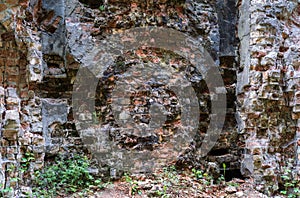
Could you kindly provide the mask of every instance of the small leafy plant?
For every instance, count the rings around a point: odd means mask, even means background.
[[[173,165],[169,166],[163,168],[164,174],[163,172],[164,176],[165,176],[169,179],[170,179],[171,182],[175,184],[179,182],[178,175],[179,173],[177,171],[175,166]]]
[[[206,172],[202,172],[204,171],[200,170],[193,168],[192,171],[192,175],[203,184],[207,186],[208,185],[213,184],[213,177],[209,174]]]
[[[20,166],[21,164],[20,170],[22,173],[26,172],[29,168],[31,162],[35,160],[34,155],[32,152],[27,152],[25,153],[23,158],[21,158],[21,161]]]
[[[223,175],[225,179],[226,169],[226,164],[224,163],[222,163],[223,169]]]
[[[203,178],[203,174],[201,170],[198,170],[194,168],[193,167],[192,172],[193,174],[196,179],[202,179]]]
[[[220,174],[220,178],[219,176],[217,183],[218,181],[218,184],[225,184],[225,178],[223,174],[221,176]]]
[[[89,173],[88,168],[90,166],[90,162],[86,156],[79,155],[75,155],[69,158],[61,156],[58,156],[53,164],[45,167],[44,170],[35,172],[35,178],[34,182],[33,195],[37,197],[51,197],[56,196],[58,192],[61,194],[67,194],[79,191],[90,187],[91,186],[97,186],[101,189],[103,187],[100,179],[96,179]]]
[[[99,6],[99,10],[102,11],[106,10],[105,9],[104,5],[100,5],[102,6]]]
[[[13,188],[12,187],[8,187],[2,188],[2,186],[0,186],[1,190],[0,188],[0,196],[2,197],[4,197],[8,194],[6,193],[12,192]]]
[[[162,190],[156,190],[156,194],[161,197],[164,198],[169,198],[170,196],[171,195],[167,194],[167,189],[169,188],[165,185],[164,185]]]
[[[284,167],[284,172],[282,176],[281,174],[282,183],[283,181],[284,190],[282,190],[279,192],[283,195],[285,195],[289,198],[296,198],[300,196],[300,182],[294,179],[293,178],[291,169],[288,167]]]
[[[134,180],[131,176],[130,177],[128,173],[125,173],[124,176],[126,182],[130,184],[130,188],[131,188],[130,190],[132,195],[138,194],[142,194],[142,192],[139,188],[138,183],[138,181]]]

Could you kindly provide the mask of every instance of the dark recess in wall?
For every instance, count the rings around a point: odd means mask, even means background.
[[[241,175],[240,169],[228,169],[230,170],[226,170],[225,177],[225,181],[228,181],[226,182],[233,180],[235,178],[241,179],[245,179],[242,174]]]
[[[79,0],[80,3],[84,4],[89,6],[90,8],[95,9],[99,8],[103,3],[103,1],[99,0]]]

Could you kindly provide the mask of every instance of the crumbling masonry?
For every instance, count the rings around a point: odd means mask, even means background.
[[[1,0],[0,5],[0,110],[1,143],[0,162],[2,167],[0,174],[0,184],[4,187],[12,187],[20,194],[28,189],[32,171],[42,168],[47,157],[61,153],[71,153],[85,150],[85,146],[75,126],[72,109],[72,92],[77,70],[81,64],[86,64],[82,58],[87,51],[100,40],[115,32],[136,27],[155,26],[170,28],[180,31],[198,40],[209,52],[222,73],[227,94],[227,106],[226,119],[222,134],[214,148],[205,159],[206,162],[213,162],[222,168],[222,162],[233,172],[239,172],[246,177],[253,177],[258,189],[265,192],[275,192],[278,188],[283,167],[292,167],[295,177],[297,177],[300,165],[300,45],[300,2],[296,0],[287,1],[281,0],[238,0],[215,1],[197,0],[178,1],[164,0],[142,2],[134,0],[109,0],[100,8],[102,1],[74,0]],[[205,88],[195,85],[200,104],[199,139],[203,138],[209,121],[209,94]],[[99,112],[107,117],[111,115],[107,95],[104,103],[99,95]],[[25,153],[31,153],[35,159],[30,161],[27,172],[15,171],[20,168]],[[101,94],[110,93],[114,86],[113,77],[103,80]],[[113,72],[120,64],[136,57],[128,55],[119,59],[107,72]],[[185,162],[196,166],[202,160],[192,155],[182,156]],[[10,179],[16,177],[23,178],[20,184]],[[176,120],[170,120],[170,131]],[[184,64],[179,58],[179,64]],[[200,80],[200,86],[204,83]],[[160,57],[158,52],[155,56]]]

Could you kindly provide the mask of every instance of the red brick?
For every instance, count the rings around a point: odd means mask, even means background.
[[[29,1],[27,0],[19,0],[19,3],[18,4],[25,8],[28,7]]]
[[[3,67],[5,64],[5,59],[4,58],[0,58],[0,67]]]
[[[9,75],[19,75],[19,67],[15,66],[11,67],[7,67],[6,69],[6,73]]]
[[[3,41],[11,41],[15,40],[15,34],[12,30],[12,32],[8,32],[1,34],[1,37]]]
[[[19,59],[18,65],[19,64],[21,66],[26,66],[27,64],[27,60],[23,58]]]
[[[5,62],[5,66],[9,67],[13,66],[17,66],[18,61],[14,59],[7,59]]]
[[[16,50],[8,50],[7,53],[8,53],[8,57],[11,58],[18,58],[19,56],[19,52]]]
[[[3,75],[1,73],[0,78],[0,86],[3,86],[4,85],[3,80]],[[1,103],[1,98],[0,100],[0,105]]]
[[[1,3],[0,6],[0,12],[4,11],[7,7],[5,4]]]
[[[20,98],[25,99],[29,98],[28,97],[28,91],[26,90],[27,91],[23,90],[25,91],[21,91],[20,96]]]
[[[6,58],[5,52],[6,50],[2,48],[0,48],[0,57]]]
[[[16,82],[18,82],[18,80],[19,76],[6,76],[6,81],[7,79],[8,84],[14,84],[15,86]]]
[[[6,3],[12,5],[12,6],[17,4],[19,2],[15,0],[6,0]]]

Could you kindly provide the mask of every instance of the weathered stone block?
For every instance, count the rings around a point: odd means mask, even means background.
[[[272,84],[278,85],[280,81],[281,73],[281,71],[279,70],[270,70],[268,73],[269,79],[269,83]]]
[[[4,129],[2,131],[2,137],[7,138],[9,140],[17,140],[18,130],[14,130]]]
[[[33,146],[33,150],[31,150],[35,153],[41,153],[45,152],[45,146],[44,145],[40,145],[38,146]]]
[[[43,137],[39,136],[36,136],[32,138],[32,144],[35,145],[44,145],[45,143],[45,139]]]
[[[19,120],[20,116],[19,118],[19,112],[16,110],[7,110],[5,114],[5,120],[8,121],[13,121],[13,122],[17,123],[21,122]]]
[[[267,99],[269,97],[270,87],[269,85],[264,85],[266,84],[262,85],[262,86],[259,91],[259,98],[263,99]]]
[[[7,105],[18,106],[20,102],[21,101],[17,98],[14,98],[10,97],[6,99],[6,101]]]

